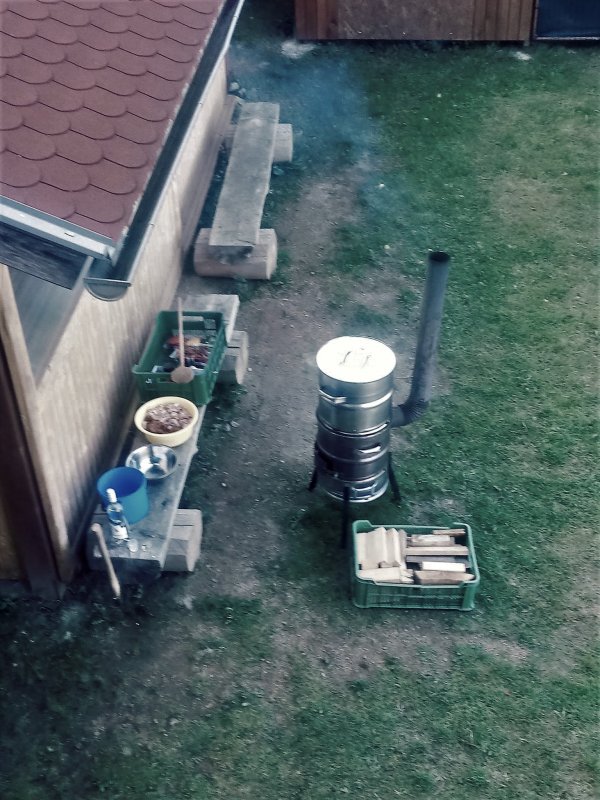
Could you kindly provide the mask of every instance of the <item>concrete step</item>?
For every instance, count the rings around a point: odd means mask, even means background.
[[[213,312],[222,313],[225,330],[226,342],[229,343],[233,335],[240,304],[239,296],[235,294],[190,294],[185,295],[182,299],[183,308],[188,311],[209,312]]]
[[[275,270],[277,263],[277,238],[274,229],[261,229],[258,236],[258,240],[249,254],[245,256],[229,258],[216,258],[210,254],[209,240],[212,229],[201,229],[195,244],[193,260],[195,273],[204,277],[217,277],[240,278],[248,280],[262,280],[269,279]]]
[[[241,385],[243,384],[248,366],[249,350],[249,340],[247,332],[243,331],[234,331],[233,337],[226,349],[217,379],[217,383],[225,385]]]
[[[198,509],[179,509],[176,516],[163,569],[164,572],[193,572],[199,557],[202,537],[202,512]]]

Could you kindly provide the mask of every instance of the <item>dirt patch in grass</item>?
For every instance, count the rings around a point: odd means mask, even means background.
[[[481,646],[483,650],[488,653],[516,664],[521,663],[531,656],[528,648],[521,646],[516,643],[502,640],[493,640],[480,637],[476,637],[467,643]]]
[[[554,190],[553,182],[549,180],[540,178],[517,177],[513,174],[498,178],[495,183],[493,192],[496,198],[496,210],[512,232],[522,236],[524,225],[530,230],[536,228],[540,231],[545,230],[548,218],[554,218],[560,215],[561,198]]]
[[[315,266],[317,261],[330,256],[334,245],[334,229],[342,223],[356,221],[356,194],[359,181],[358,170],[348,168],[334,178],[319,178],[308,181],[303,187],[299,197],[290,203],[283,218],[279,217],[278,234],[285,249],[289,250],[295,265],[300,268],[310,269]],[[309,222],[310,238],[306,234],[306,226]]]
[[[574,571],[577,576],[576,585],[570,593],[568,607],[565,612],[565,621],[552,635],[547,657],[541,666],[543,672],[550,675],[567,677],[572,669],[573,658],[594,658],[593,653],[589,648],[588,636],[591,630],[598,631],[600,624],[600,593],[598,556],[593,544],[597,537],[596,532],[590,527],[578,526],[561,531],[555,538],[555,545],[566,570]],[[581,557],[586,552],[588,557]]]

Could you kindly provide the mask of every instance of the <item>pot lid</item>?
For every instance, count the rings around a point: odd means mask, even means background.
[[[322,373],[332,379],[350,383],[368,383],[377,381],[391,374],[395,368],[396,358],[392,350],[386,345],[378,341],[361,337],[341,337],[328,341],[318,352],[316,358],[317,366]]]

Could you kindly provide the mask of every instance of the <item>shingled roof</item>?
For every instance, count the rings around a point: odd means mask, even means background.
[[[89,0],[0,0],[0,161],[1,195],[51,217],[67,221],[118,243],[125,233],[213,29],[226,0],[114,0],[100,3]]]

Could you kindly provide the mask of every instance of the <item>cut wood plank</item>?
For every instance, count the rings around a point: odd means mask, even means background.
[[[408,546],[415,546],[428,547],[437,546],[450,546],[454,544],[454,538],[448,535],[430,534],[423,535],[412,535],[408,540]]]
[[[279,104],[262,103],[248,103],[243,106],[237,123],[235,136],[209,239],[209,254],[215,258],[228,257],[238,257],[249,254],[258,243],[264,203],[269,187],[277,127],[279,120]]]
[[[248,334],[244,331],[235,331],[229,345],[226,349],[217,379],[217,383],[228,385],[242,385],[244,381],[248,365],[249,351],[249,343]]]
[[[401,565],[404,565],[406,553],[407,543],[408,538],[405,529],[397,529],[399,541],[400,555],[400,559]]]
[[[444,572],[440,571],[429,571],[415,570],[414,574],[416,583],[423,585],[456,585],[473,580],[475,576],[469,573]]]
[[[401,536],[399,531],[393,528],[386,529],[386,551],[387,549],[386,561],[380,564],[381,567],[399,567],[405,564],[402,553],[403,549],[401,542]]]
[[[361,561],[359,563],[363,570],[377,569],[381,563],[387,561],[387,552],[386,529],[382,526],[367,532],[361,532],[356,535],[357,550],[360,554]]]
[[[433,562],[448,562],[464,564],[466,567],[470,567],[470,558],[461,556],[457,557],[451,556],[434,556],[430,555],[424,556],[414,556],[406,555],[406,563],[412,566],[416,565],[419,569],[424,561]]]
[[[359,570],[358,575],[361,579],[372,580],[378,583],[401,584],[413,584],[412,571],[399,567],[389,567],[387,568],[369,569]]]
[[[467,546],[459,545],[450,545],[452,546],[438,547],[415,547],[407,546],[406,553],[406,557],[413,556],[423,556],[427,557],[431,555],[444,556],[469,556],[469,550]]]
[[[447,535],[455,537],[461,537],[466,535],[466,531],[461,528],[443,528],[439,529],[435,529],[432,531],[432,535]]]
[[[277,238],[274,229],[260,229],[258,243],[254,248],[250,255],[233,259],[226,257],[218,259],[209,254],[209,245],[210,229],[201,229],[194,248],[194,269],[197,274],[206,277],[219,277],[238,278],[250,280],[262,280],[269,279],[277,266]]]
[[[357,533],[354,539],[355,553],[356,562],[360,571],[361,568],[366,568],[366,542],[365,537],[363,533]]]
[[[290,163],[293,159],[293,129],[291,124],[281,123],[277,125],[273,155],[273,163]],[[235,124],[231,124],[228,129],[223,140],[223,145],[227,151],[231,151],[236,130]]]
[[[466,573],[466,564],[458,562],[438,561],[423,560],[421,564],[421,570],[428,571],[440,571],[449,572]]]

